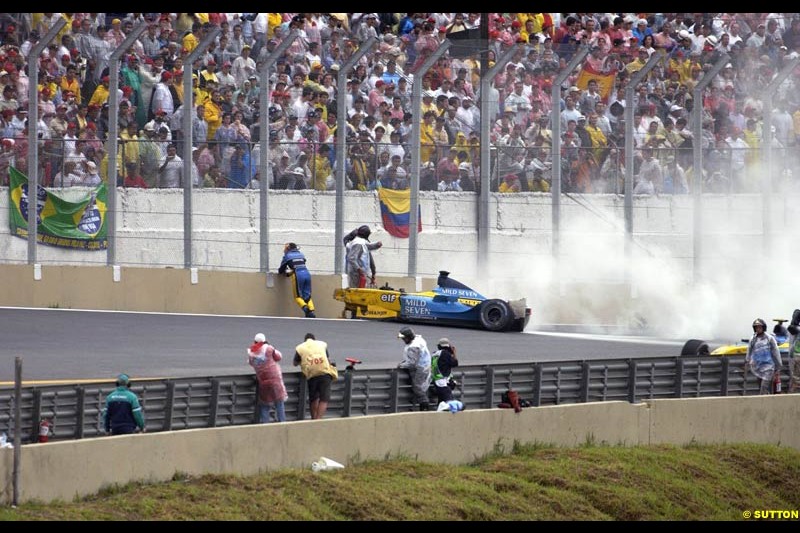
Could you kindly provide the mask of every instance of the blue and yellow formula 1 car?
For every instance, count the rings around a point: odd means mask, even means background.
[[[345,316],[355,318],[379,319],[415,323],[425,323],[441,325],[454,325],[487,329],[491,331],[524,331],[531,315],[531,309],[526,306],[526,299],[507,301],[499,299],[488,299],[465,285],[449,277],[449,272],[440,271],[436,287],[430,291],[410,293],[385,286],[377,289],[363,288],[335,289],[334,298],[345,303]]]

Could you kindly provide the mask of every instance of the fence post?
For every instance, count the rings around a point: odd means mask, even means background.
[[[493,408],[494,386],[494,367],[485,367],[485,374],[486,378],[485,381],[486,385],[484,403],[484,408]]]
[[[628,400],[631,404],[636,402],[636,360],[629,359],[627,360],[628,366]]]
[[[208,422],[208,427],[216,427],[216,423],[218,408],[220,386],[220,382],[218,378],[213,378],[211,383],[212,385],[211,391],[210,406],[210,410]]]
[[[259,127],[259,166],[258,173],[260,177],[259,202],[259,226],[260,272],[269,273],[269,215],[268,211],[269,197],[269,165],[268,156],[270,152],[269,133],[269,95],[267,89],[269,85],[270,70],[273,64],[291,45],[298,35],[298,30],[293,30],[287,34],[274,50],[264,59],[259,72],[259,106],[260,112],[258,121]],[[272,171],[273,181],[277,189],[278,181],[278,176]]]
[[[42,392],[40,389],[33,389],[33,402],[31,420],[31,437],[30,442],[38,442],[39,422],[41,419],[41,414]]]
[[[305,377],[301,376],[298,386],[298,393],[299,399],[297,411],[297,420],[304,420],[305,416],[305,410],[307,394],[307,381]]]
[[[164,418],[162,428],[163,431],[172,431],[172,421],[174,409],[175,385],[174,381],[168,380],[166,386],[166,391],[164,411]]]
[[[375,37],[371,37],[361,44],[340,68],[336,78],[338,87],[336,103],[337,115],[337,130],[340,134],[336,135],[334,146],[335,152],[335,175],[336,179],[335,202],[334,247],[334,274],[341,274],[345,263],[344,256],[344,247],[342,243],[344,235],[344,224],[345,214],[344,193],[346,181],[346,151],[347,111],[344,91],[349,74],[359,60],[379,42]]]
[[[183,198],[184,202],[183,209],[184,223],[183,227],[184,255],[184,268],[188,269],[194,266],[192,250],[193,234],[192,218],[193,212],[193,196],[192,159],[191,153],[193,133],[193,120],[196,110],[192,90],[192,75],[191,68],[184,68],[183,77],[184,104],[182,121],[183,137]],[[197,45],[184,59],[186,67],[191,66],[196,59],[202,56],[221,30],[217,27],[212,27]]]
[[[76,409],[77,410],[76,414],[75,439],[82,439],[84,435],[85,407],[85,386],[78,386],[77,390]]]
[[[13,464],[12,477],[12,504],[17,507],[19,500],[19,489],[21,474],[21,433],[20,429],[21,423],[22,376],[22,358],[18,356],[15,359],[14,406]]]
[[[115,48],[108,58],[108,70],[110,91],[107,100],[109,106],[108,137],[106,147],[109,163],[107,168],[107,266],[116,265],[117,251],[117,189],[118,183],[117,162],[119,139],[119,99],[120,59],[147,28],[148,24],[142,21],[131,30],[120,45]],[[125,160],[123,151],[122,165],[123,177],[125,174],[124,162]]]
[[[676,357],[675,376],[675,398],[683,398],[683,383],[684,361],[681,357]]]
[[[390,380],[390,398],[389,413],[397,413],[398,409],[399,383],[399,376],[398,369],[394,368],[395,369],[391,369]]]
[[[345,380],[344,386],[343,409],[342,417],[351,417],[352,394],[353,376],[351,371],[346,371],[344,376]]]
[[[490,208],[490,194],[492,179],[491,162],[497,159],[491,155],[490,131],[493,125],[493,120],[483,120],[480,126],[480,179],[475,181],[479,196],[477,217],[478,253],[478,271],[481,278],[488,277],[489,242],[491,237],[489,216]],[[513,57],[518,50],[518,45],[511,47],[498,58],[493,66],[489,68],[488,61],[482,65],[482,76],[480,82],[480,117],[490,117],[490,97],[492,83],[498,73],[505,72],[505,66]]]
[[[253,423],[260,423],[260,399],[259,401],[260,393],[260,384],[255,375],[253,378],[255,382],[255,392],[253,408]]]
[[[558,264],[560,260],[561,238],[561,194],[562,162],[560,157],[552,157],[551,181],[552,185],[551,196],[552,205],[551,212],[552,238],[552,257],[556,259],[555,268],[556,275],[560,278]],[[566,67],[558,73],[552,83],[551,98],[553,102],[561,102],[561,85],[571,74],[589,53],[589,46],[580,46]],[[554,106],[551,112],[551,120],[552,142],[551,155],[560,154],[562,146],[562,136],[559,106]]]
[[[631,267],[633,246],[633,235],[634,231],[633,224],[633,194],[634,180],[633,176],[634,166],[634,105],[634,89],[648,74],[662,60],[660,54],[653,54],[642,68],[632,75],[625,89],[625,101],[632,105],[626,105],[624,111],[625,137],[625,171],[624,208],[625,235],[624,246],[624,280],[626,284],[632,285]],[[700,132],[695,139],[701,139]],[[693,102],[702,102],[701,98]]]
[[[422,120],[421,113],[413,112],[410,146],[411,154],[411,166],[408,177],[410,192],[409,228],[408,243],[408,269],[407,276],[413,278],[417,276],[417,269],[419,209],[419,189],[421,158],[421,126]],[[412,109],[417,110],[421,109],[422,95],[422,79],[435,62],[445,53],[452,44],[449,40],[445,39],[436,50],[431,53],[416,70],[411,90],[412,94]]]
[[[581,365],[582,370],[580,390],[581,400],[583,403],[587,403],[589,400],[589,395],[590,373],[591,367],[589,361],[584,361]]]
[[[533,393],[532,404],[537,407],[541,405],[541,395],[542,381],[543,369],[541,363],[534,363],[533,366],[534,373],[533,374]]]
[[[729,380],[730,361],[727,357],[723,357],[722,360],[721,381],[720,388],[720,392],[722,396],[728,396]]]
[[[35,121],[38,116],[38,91],[39,57],[42,52],[57,35],[66,24],[66,19],[60,16],[47,32],[30,50],[27,58],[28,72],[28,79],[34,81],[28,84],[28,105],[29,117]],[[29,148],[27,157],[28,169],[28,181],[29,198],[35,198],[40,184],[38,150]],[[36,248],[38,228],[38,224],[28,224],[28,264],[34,265],[37,261],[37,252]],[[38,147],[38,127],[28,128],[28,147]]]
[[[692,215],[693,219],[692,226],[693,251],[692,282],[697,283],[700,279],[702,263],[701,256],[703,249],[703,179],[694,179],[692,185],[693,208]],[[706,71],[692,90],[693,102],[702,102],[703,92],[712,82],[730,58],[726,52],[722,52],[710,69]],[[695,139],[702,139],[703,106],[694,106],[687,123],[687,127],[692,133]],[[693,153],[692,169],[703,169],[703,150],[702,143],[696,142],[692,145]],[[765,116],[768,121],[771,114],[766,112]]]
[[[772,210],[771,201],[773,190],[773,164],[772,121],[772,113],[764,113],[762,128],[764,135],[769,141],[765,143],[767,172],[762,177],[760,185],[762,206],[762,236],[761,241],[764,254],[772,254],[772,219],[771,214]],[[780,70],[769,83],[762,94],[763,109],[773,110],[773,98],[779,87],[794,70],[798,64],[798,57],[783,63]]]

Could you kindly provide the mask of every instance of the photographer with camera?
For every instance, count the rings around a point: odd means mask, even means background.
[[[432,354],[431,365],[432,382],[436,390],[437,397],[439,403],[453,400],[452,390],[455,386],[455,381],[451,378],[452,368],[457,367],[459,363],[456,356],[456,349],[447,338],[440,338],[437,344],[437,351]]]

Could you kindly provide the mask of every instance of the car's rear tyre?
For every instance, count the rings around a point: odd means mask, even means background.
[[[689,339],[684,345],[681,351],[681,356],[697,357],[702,356],[706,356],[710,353],[708,344],[705,341],[696,339]]]
[[[502,300],[492,299],[484,302],[481,306],[479,316],[479,320],[482,327],[491,331],[501,331],[507,329],[513,317],[513,313],[508,303]]]

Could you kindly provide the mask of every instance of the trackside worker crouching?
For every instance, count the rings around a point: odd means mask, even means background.
[[[145,422],[143,412],[137,396],[130,389],[130,377],[125,374],[119,374],[116,380],[116,389],[106,397],[106,404],[104,412],[104,423],[105,431],[114,435],[133,434],[138,427],[143,433],[145,429]]]

